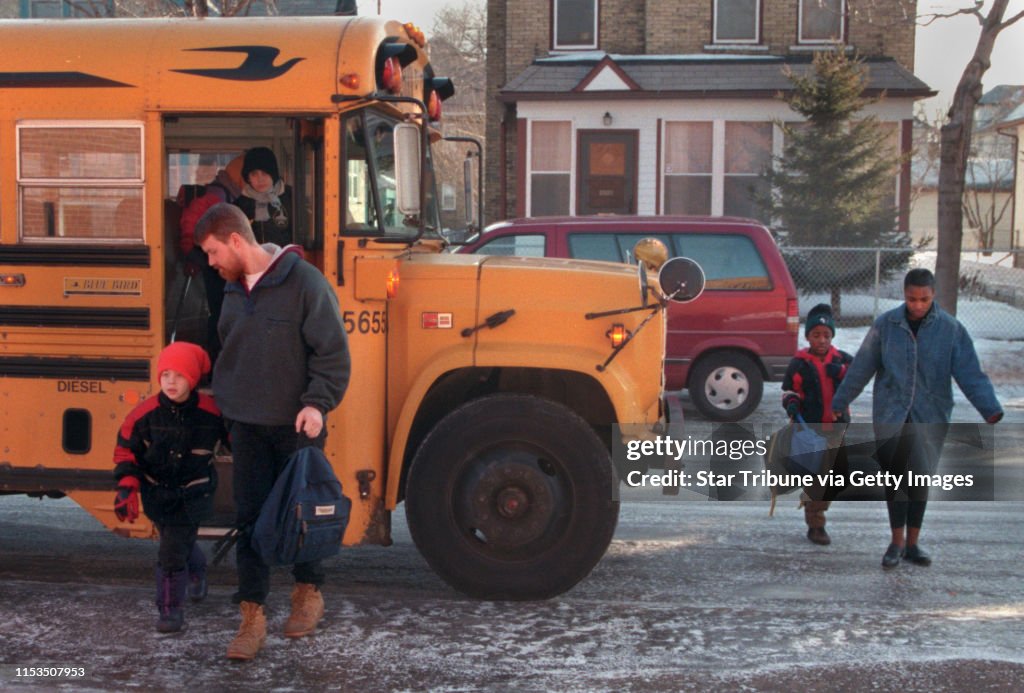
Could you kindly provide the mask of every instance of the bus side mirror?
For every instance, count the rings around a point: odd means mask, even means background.
[[[420,216],[421,192],[422,133],[417,125],[409,123],[401,123],[394,126],[394,145],[396,188],[396,204],[399,213],[405,216]]]
[[[667,300],[679,303],[687,303],[697,299],[704,291],[706,279],[703,270],[697,262],[685,257],[676,257],[665,262],[661,267],[658,273],[658,283],[663,296]]]

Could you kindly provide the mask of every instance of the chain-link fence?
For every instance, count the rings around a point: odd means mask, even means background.
[[[810,247],[781,248],[800,295],[800,313],[802,318],[809,308],[818,303],[831,303],[838,309],[837,325],[849,327],[868,325],[879,314],[900,304],[903,298],[902,281],[907,270],[918,267],[935,270],[936,251],[911,251],[900,249]],[[994,249],[961,253],[958,316],[975,339],[1004,341],[1024,341],[1024,273],[1022,250]]]

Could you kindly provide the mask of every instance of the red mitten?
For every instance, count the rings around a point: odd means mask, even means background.
[[[131,476],[125,476],[119,481],[114,507],[115,514],[119,521],[127,521],[132,524],[140,515],[139,489],[140,483],[138,478]]]

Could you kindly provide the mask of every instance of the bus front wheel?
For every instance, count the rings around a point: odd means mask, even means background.
[[[605,553],[616,527],[619,507],[614,497],[614,473],[607,449],[585,421],[565,406],[535,396],[498,394],[471,401],[444,417],[423,441],[412,462],[406,486],[406,514],[412,539],[433,569],[455,589],[477,598],[522,600],[550,598],[566,591],[586,576]]]

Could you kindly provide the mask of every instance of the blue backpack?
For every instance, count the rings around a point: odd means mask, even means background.
[[[252,545],[266,565],[288,565],[313,561],[331,556],[339,552],[351,509],[351,501],[343,495],[341,486],[323,452],[318,448],[310,446],[299,449],[290,457],[284,470],[276,481],[257,518],[251,537]]]

